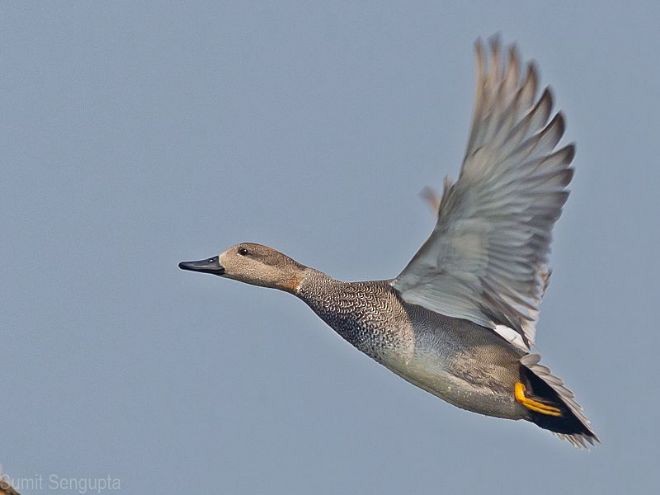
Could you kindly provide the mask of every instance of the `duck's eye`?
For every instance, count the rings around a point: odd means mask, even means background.
[[[248,249],[244,247],[240,247],[238,250],[238,254],[242,256],[245,256],[249,254],[249,253]]]

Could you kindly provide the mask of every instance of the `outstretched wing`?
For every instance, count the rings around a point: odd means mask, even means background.
[[[528,347],[534,342],[536,322],[549,271],[547,265],[552,227],[559,217],[568,195],[566,188],[574,174],[569,166],[574,156],[574,146],[570,145],[554,151],[565,129],[563,114],[558,113],[551,119],[553,99],[547,87],[537,100],[538,75],[534,64],[528,63],[522,76],[519,56],[514,45],[504,57],[497,39],[490,42],[490,58],[480,40],[476,43],[477,87],[474,115],[466,153],[458,181],[454,184],[446,180],[434,231],[392,285],[406,301],[452,317],[466,319],[489,328],[509,327],[520,335]]]

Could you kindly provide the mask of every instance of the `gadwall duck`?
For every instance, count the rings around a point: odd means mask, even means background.
[[[302,264],[269,247],[253,243],[240,243],[209,259],[178,264],[181,269],[208,273],[255,285],[283,290],[297,296],[349,343],[407,381],[460,408],[495,417],[530,421],[583,448],[599,441],[571,391],[539,361],[539,355],[531,352],[540,306],[550,273],[547,263],[552,229],[569,194],[566,188],[573,176],[574,144],[555,150],[566,128],[561,112],[552,117],[553,99],[547,87],[537,99],[538,75],[533,62],[522,67],[515,45],[504,52],[496,38],[486,48],[479,40],[476,44],[477,85],[475,109],[469,139],[459,178],[455,183],[445,178],[443,197],[429,196],[437,212],[437,223],[431,235],[395,280],[343,282]]]

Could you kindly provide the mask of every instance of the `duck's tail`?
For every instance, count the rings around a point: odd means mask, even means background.
[[[524,387],[527,391],[526,395],[541,404],[547,404],[549,409],[559,412],[543,412],[543,405],[539,412],[529,409],[529,419],[540,427],[551,431],[561,438],[567,440],[577,447],[587,448],[599,441],[581,407],[574,399],[574,395],[564,384],[562,380],[552,374],[547,367],[539,364],[540,358],[539,354],[528,354],[520,359],[521,369],[521,377]]]

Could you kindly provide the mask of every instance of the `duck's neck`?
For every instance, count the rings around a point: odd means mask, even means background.
[[[346,282],[339,281],[322,272],[312,268],[306,267],[303,275],[294,294],[314,309],[325,300],[329,299],[332,294],[337,294]]]

